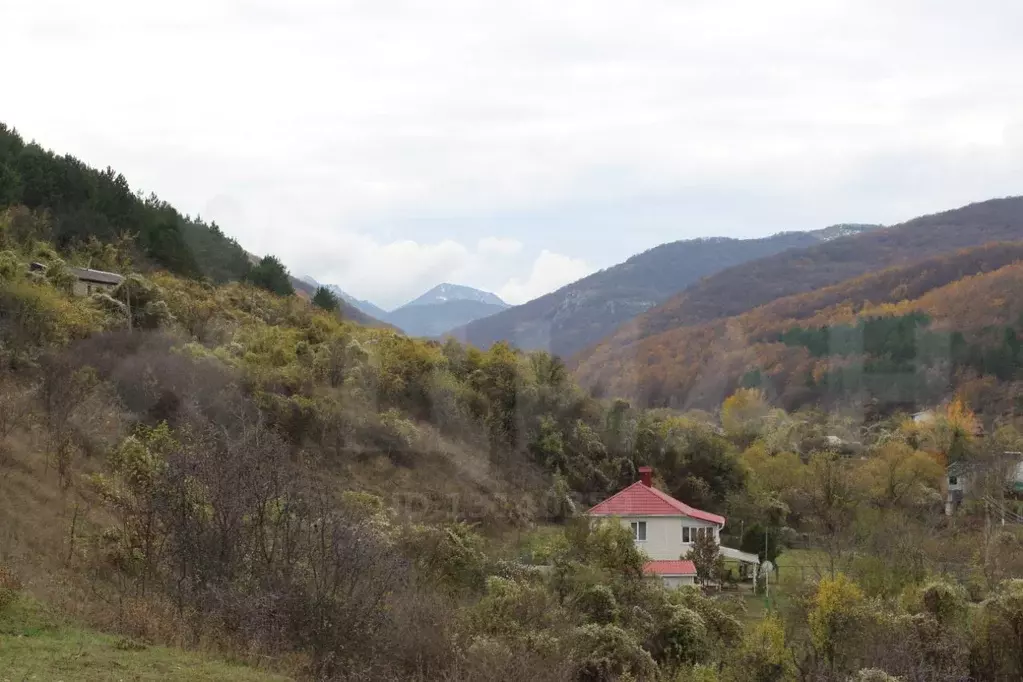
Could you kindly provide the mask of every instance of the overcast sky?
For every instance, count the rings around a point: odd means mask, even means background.
[[[48,147],[124,173],[133,186],[156,192],[184,212],[215,220],[251,252],[278,254],[291,269],[391,308],[446,280],[488,289],[517,304],[659,243],[701,236],[758,236],[843,222],[888,223],[986,198],[1023,193],[1023,6],[1019,0],[500,0],[297,0],[140,2],[136,0],[0,0],[1,119]]]

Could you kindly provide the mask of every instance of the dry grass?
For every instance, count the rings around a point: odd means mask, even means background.
[[[53,462],[46,457],[44,436],[39,431],[23,428],[12,432],[4,442],[4,457],[0,467],[0,682],[10,679],[139,680],[246,680],[283,679],[206,660],[203,655],[223,656],[234,649],[215,633],[196,633],[174,606],[156,598],[138,599],[131,596],[114,571],[105,570],[96,541],[103,529],[117,524],[84,479],[102,468],[102,459],[78,452],[72,463],[71,485],[65,487]],[[118,642],[144,642],[139,650],[126,650]],[[156,643],[172,647],[186,647],[202,654],[161,647]],[[300,661],[282,662],[287,669],[298,669]]]
[[[30,598],[21,598],[0,614],[0,682],[19,680],[73,680],[87,682],[115,680],[142,680],[258,682],[284,681],[288,678],[206,657],[199,654],[160,646],[150,646],[134,640],[80,628]]]

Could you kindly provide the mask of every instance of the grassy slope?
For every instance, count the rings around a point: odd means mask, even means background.
[[[27,680],[73,680],[85,682],[113,680],[138,680],[264,682],[289,679],[244,667],[205,658],[199,654],[163,647],[147,646],[119,637],[76,627],[29,598],[22,598],[0,614],[0,682]]]

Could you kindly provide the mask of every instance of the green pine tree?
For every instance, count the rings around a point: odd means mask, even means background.
[[[291,283],[289,273],[279,259],[271,255],[267,255],[262,258],[257,265],[252,268],[248,275],[248,280],[255,285],[282,296],[289,296],[294,294],[294,289]]]
[[[326,287],[320,286],[317,289],[312,299],[313,304],[327,311],[336,311],[340,306],[340,302],[337,296]]]

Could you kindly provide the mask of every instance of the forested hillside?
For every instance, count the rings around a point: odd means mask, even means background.
[[[146,197],[132,189],[124,176],[110,168],[99,171],[68,155],[60,156],[34,143],[26,143],[16,131],[0,122],[0,209],[20,206],[47,216],[42,238],[53,241],[59,249],[80,249],[93,240],[101,244],[119,243],[125,256],[133,260],[137,267],[159,267],[187,277],[206,277],[217,283],[243,280],[251,274],[254,259],[216,224],[180,214],[175,208],[152,193]],[[338,308],[348,318],[367,324],[375,321],[345,301]],[[15,233],[32,218],[16,211],[8,216]],[[292,287],[306,289],[300,281],[293,280]],[[90,266],[87,258],[81,265]]]
[[[937,214],[921,217],[893,227],[839,238],[806,248],[788,251],[723,270],[696,283],[676,296],[625,324],[612,335],[600,342],[602,347],[619,348],[668,330],[736,315],[779,298],[820,288],[874,271],[996,241],[1013,241],[1023,238],[1023,198],[1015,197],[983,202]],[[582,352],[576,362],[587,363],[589,352]]]
[[[486,347],[503,339],[522,349],[544,349],[565,358],[595,343],[626,321],[655,306],[701,278],[730,267],[790,249],[807,247],[837,235],[873,230],[878,226],[846,225],[814,232],[777,234],[767,238],[746,240],[719,238],[679,241],[662,245],[632,257],[623,263],[594,274],[537,299],[451,331],[454,337],[480,347]]]
[[[32,210],[46,210],[51,218],[49,237],[61,248],[95,237],[102,242],[114,242],[126,234],[136,235],[138,248],[154,263],[173,272],[190,276],[206,276],[216,282],[243,279],[251,266],[246,252],[236,241],[225,235],[215,223],[207,224],[200,219],[183,216],[154,194],[144,197],[133,192],[124,176],[109,168],[99,172],[71,156],[59,156],[33,143],[27,145],[17,133],[0,122],[0,207],[23,205]]]
[[[971,396],[974,405],[992,414],[1018,409],[1011,399],[1023,377],[1023,358],[1019,351],[1023,305],[1023,242],[996,243],[877,272],[808,293],[782,298],[741,315],[664,332],[622,348],[601,345],[577,368],[581,380],[601,392],[636,397],[642,404],[711,407],[740,386],[762,387],[785,407],[869,403],[882,410],[907,409],[937,403],[958,391]]]

